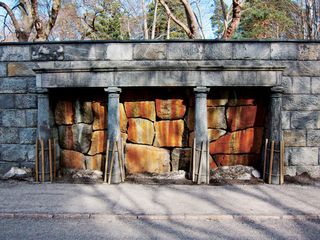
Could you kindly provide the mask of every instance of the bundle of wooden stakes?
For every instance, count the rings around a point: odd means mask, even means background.
[[[47,162],[45,161],[49,161],[48,166],[49,164],[49,179],[51,183],[52,181],[56,179],[57,175],[56,162],[56,139],[48,139],[48,151],[46,151],[45,150],[45,142],[44,140],[40,138],[39,140],[37,137],[36,142],[36,149],[35,170],[35,178],[36,182],[39,182],[39,172],[40,156],[41,158],[41,172],[40,176],[41,182],[45,182],[45,166]],[[46,158],[46,152],[48,154]],[[39,152],[39,148],[40,146],[40,150]]]
[[[109,139],[107,140],[106,153],[105,161],[104,178],[104,182],[106,183],[108,178],[108,184],[111,184],[112,175],[113,171],[115,158],[117,152],[117,158],[119,166],[121,182],[124,182],[125,178],[124,155],[123,157],[124,151],[124,147],[123,142],[122,140],[118,140],[112,143],[111,144]],[[108,171],[109,157],[109,152],[111,152],[110,161],[110,167]],[[110,144],[112,147],[112,149],[110,149]]]
[[[190,167],[192,170],[192,182],[196,182],[197,184],[201,184],[201,181],[202,171],[207,171],[206,174],[206,184],[209,184],[210,178],[209,154],[209,141],[202,141],[200,144],[200,148],[199,150],[196,146],[196,138],[194,138],[192,152],[192,161]],[[204,160],[206,161],[206,169],[203,169],[202,165]]]

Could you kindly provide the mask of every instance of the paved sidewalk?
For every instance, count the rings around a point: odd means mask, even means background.
[[[68,184],[40,184],[0,182],[0,218],[102,218],[106,219],[113,218],[154,219],[233,219],[237,218],[260,219],[320,219],[320,186],[314,186],[284,185],[283,186],[267,185],[206,186],[172,185],[140,185],[130,184],[110,185],[104,184],[90,185]]]

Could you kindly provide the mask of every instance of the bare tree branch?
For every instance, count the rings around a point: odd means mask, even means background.
[[[241,9],[240,0],[233,0],[232,7],[232,12],[233,14],[231,22],[228,27],[227,29],[224,33],[223,38],[226,39],[230,39],[233,35],[237,28],[240,22],[241,14]]]
[[[159,0],[155,0],[154,11],[154,15],[152,27],[151,39],[154,39],[155,37],[155,33],[157,18],[158,1]]]

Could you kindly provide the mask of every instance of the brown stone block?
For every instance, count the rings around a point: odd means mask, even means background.
[[[130,174],[135,173],[142,173],[146,172],[151,173],[163,173],[170,172],[170,154],[169,150],[144,145],[132,144],[126,144],[126,151],[125,155],[126,161],[126,169]]]
[[[217,139],[226,134],[226,131],[221,129],[208,129],[208,138],[209,142],[217,140]]]
[[[241,106],[254,105],[256,104],[256,100],[252,98],[241,98],[237,99],[229,99],[228,104],[226,105],[231,106]]]
[[[246,154],[244,155],[216,155],[214,156],[216,161],[222,166],[229,166],[240,165],[251,166],[255,166],[259,165],[260,159],[259,155],[250,155]]]
[[[100,130],[107,129],[107,109],[104,103],[98,102],[94,102],[92,103],[93,119],[93,130]]]
[[[232,131],[249,128],[255,126],[262,126],[263,124],[263,120],[264,114],[260,111],[259,113],[258,111],[258,107],[256,106],[240,106],[236,107],[228,107],[227,110],[227,118],[228,126],[231,130]]]
[[[209,155],[209,166],[210,170],[213,170],[217,168],[218,167],[216,163],[213,159],[211,155]]]
[[[192,158],[192,149],[190,148],[174,148],[171,154],[171,159],[172,171],[176,171],[181,170],[189,171],[190,163],[190,162]]]
[[[152,145],[154,137],[154,129],[153,122],[149,121],[149,120],[137,118],[132,118],[127,122],[129,122],[128,133],[128,140],[132,142],[137,143]]]
[[[227,154],[250,153],[260,153],[262,141],[263,133],[263,128],[250,128],[248,129],[229,133],[221,137],[215,141],[210,143],[210,154],[214,154],[223,153]]]
[[[174,120],[172,121],[160,121],[155,123],[156,136],[155,139],[155,146],[166,147],[182,147],[183,145],[184,124],[184,120]]]
[[[98,155],[92,156],[87,156],[85,157],[86,161],[86,169],[94,170],[98,170],[101,171],[102,169],[102,163],[104,159],[103,155],[99,154]]]
[[[155,103],[154,101],[138,101],[134,102],[126,102],[124,103],[126,115],[129,118],[144,118],[148,119],[152,121],[155,121],[156,118]]]
[[[57,125],[68,124],[73,124],[73,120],[74,116],[73,106],[71,101],[59,101],[56,106],[55,109],[55,121]]]
[[[225,115],[225,107],[208,107],[207,110],[208,128],[213,128],[226,129],[227,127],[227,125]]]
[[[105,152],[106,143],[107,133],[106,131],[101,130],[99,131],[94,131],[92,134],[91,142],[91,146],[89,151],[88,154],[90,155],[94,155],[98,153],[102,153]]]
[[[62,166],[65,168],[78,169],[84,169],[85,167],[84,165],[85,161],[85,157],[82,153],[74,151],[68,150],[62,150],[61,155]]]
[[[120,115],[120,131],[124,133],[128,132],[127,131],[128,120],[126,114],[123,103],[120,103],[119,107]]]
[[[195,120],[195,114],[194,107],[190,107],[188,110],[187,119],[187,126],[189,130],[190,131],[194,130]]]
[[[74,103],[74,110],[75,114],[74,119],[75,117],[75,123],[83,123],[90,124],[93,122],[92,103],[90,102],[85,102],[78,100],[77,99]]]
[[[226,99],[207,99],[207,107],[211,107],[224,106],[228,103],[228,98],[224,98]]]
[[[182,119],[184,116],[186,111],[186,107],[185,103],[183,99],[170,99],[166,100],[160,99],[156,99],[156,112],[158,117],[162,119],[169,119],[167,120],[174,119]]]

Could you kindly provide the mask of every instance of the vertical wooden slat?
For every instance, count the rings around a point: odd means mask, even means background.
[[[284,182],[284,143],[282,140],[280,143],[280,158],[279,167],[280,171],[279,180],[280,185],[282,185]]]
[[[207,160],[207,184],[211,183],[210,182],[210,165],[209,158],[210,160],[209,155],[209,140],[207,140],[207,145],[206,143],[207,147],[206,146],[207,154],[206,156]]]
[[[200,152],[199,165],[197,180],[197,183],[200,184],[201,182],[202,166],[201,168],[202,164],[202,158],[203,146],[203,142],[201,142]]]
[[[55,180],[57,175],[56,162],[56,139],[53,139],[53,179]]]
[[[122,156],[119,145],[120,145],[120,141],[116,141],[116,146],[118,154],[118,161],[119,165],[120,175],[121,182],[125,181],[123,180],[122,167]]]
[[[40,139],[41,151],[41,165],[42,163],[41,170],[42,170],[41,177],[41,181],[44,182],[45,178],[45,165],[44,167],[45,161],[45,154],[44,143],[43,139]]]
[[[35,169],[35,179],[37,183],[39,180],[39,140],[37,137],[36,142],[36,154]]]
[[[122,162],[122,166],[123,172],[122,170],[123,176],[123,182],[125,179],[125,162],[124,147],[124,142],[122,138],[121,139],[121,148]]]
[[[266,168],[267,160],[268,144],[268,139],[266,139],[265,142],[264,154],[263,165],[263,173],[262,177],[263,175],[263,179],[265,182],[266,178],[266,175],[265,177],[266,173]]]
[[[110,169],[109,173],[108,184],[111,184],[111,181],[113,169],[114,162],[115,148],[116,146],[114,142],[113,147],[111,158]]]
[[[52,167],[52,140],[50,139],[48,139],[49,153],[48,152],[49,156],[49,170],[50,182],[54,181],[53,180]]]
[[[194,138],[193,145],[193,149],[192,164],[192,182],[195,182],[195,165],[196,149],[196,138]]]
[[[274,150],[274,146],[275,142],[273,140],[271,143],[270,158],[269,170],[269,174],[268,183],[271,184],[272,172],[273,166]]]
[[[104,180],[105,184],[107,182],[107,178],[108,164],[109,148],[109,139],[107,139],[106,151],[105,162],[104,176]]]

